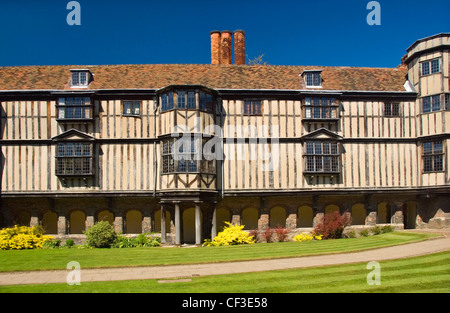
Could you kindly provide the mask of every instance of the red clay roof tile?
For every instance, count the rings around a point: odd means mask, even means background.
[[[108,89],[158,89],[170,85],[184,85],[188,84],[201,85],[215,89],[268,89],[301,90],[306,89],[304,81],[300,75],[304,70],[321,69],[323,82],[321,90],[399,91],[405,91],[403,85],[406,80],[407,69],[405,67],[389,68],[335,67],[298,66],[242,65],[176,64],[154,64],[150,65],[108,65],[86,66],[32,66],[0,67],[0,90],[70,90],[70,69],[77,68],[87,68],[94,74],[94,79],[88,86],[87,90]]]

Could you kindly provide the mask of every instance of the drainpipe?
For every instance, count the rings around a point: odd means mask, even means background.
[[[156,198],[156,193],[157,175],[157,171],[156,152],[156,141],[157,140],[153,141],[153,180],[154,184],[153,189],[153,197]],[[154,99],[153,119],[153,133],[156,140],[156,114],[158,107],[158,96],[155,96]]]
[[[225,197],[224,196],[224,158],[225,160],[224,153],[224,129],[223,112],[223,108],[222,99],[220,98],[218,98],[218,105],[220,108],[220,119],[221,137],[221,151],[222,155],[221,166],[221,198]]]

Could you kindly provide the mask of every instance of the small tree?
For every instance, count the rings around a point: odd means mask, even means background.
[[[112,244],[116,241],[117,237],[113,227],[106,221],[100,221],[94,225],[89,229],[85,232],[86,236],[86,241],[87,245],[92,247],[99,248],[110,248]]]
[[[268,65],[268,63],[267,62],[263,60],[264,54],[262,54],[252,59],[250,59],[247,54],[247,64],[250,65]]]
[[[342,238],[342,236],[345,226],[350,225],[350,221],[347,215],[341,216],[338,211],[333,211],[335,212],[325,214],[322,218],[320,222],[318,223],[314,229],[314,233],[317,234],[323,235],[323,239],[333,239]]]

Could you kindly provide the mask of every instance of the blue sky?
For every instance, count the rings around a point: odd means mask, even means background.
[[[251,59],[264,53],[264,60],[271,65],[301,65],[395,67],[400,63],[400,59],[415,40],[443,32],[450,32],[450,0],[418,0],[379,1],[381,8],[381,25],[369,26],[365,20],[370,11],[365,8],[370,0],[329,1],[241,0],[182,0],[149,1],[139,0],[78,0],[81,6],[81,26],[69,26],[65,20],[70,11],[65,8],[69,0],[0,0],[0,66],[33,65],[147,64],[186,63],[210,64],[210,30],[246,30],[246,53]]]

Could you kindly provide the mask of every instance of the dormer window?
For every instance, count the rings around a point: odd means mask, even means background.
[[[315,88],[320,88],[322,87],[322,83],[321,70],[307,70],[309,71],[305,71],[300,75],[302,75],[305,81],[306,87]]]
[[[71,87],[87,87],[91,81],[92,75],[90,71],[86,69],[75,69],[71,70]]]

